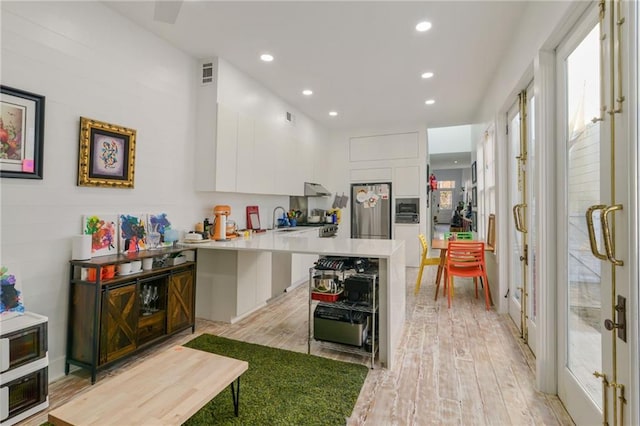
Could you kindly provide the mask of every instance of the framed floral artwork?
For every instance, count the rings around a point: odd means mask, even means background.
[[[10,178],[43,179],[43,154],[45,97],[40,95],[0,85],[0,176]]]
[[[92,235],[91,248],[92,256],[100,256],[118,253],[118,217],[115,213],[111,215],[89,215],[83,216],[82,223],[83,228],[81,233]]]
[[[135,130],[87,118],[81,116],[80,125],[80,141],[78,165],[78,186],[89,186],[123,188],[134,188],[135,149],[136,135]]]
[[[147,229],[146,222],[146,214],[119,214],[119,252],[124,253],[134,253],[147,249],[146,240]]]

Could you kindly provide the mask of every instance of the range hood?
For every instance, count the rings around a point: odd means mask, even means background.
[[[305,182],[304,192],[304,196],[312,196],[316,197],[321,196],[329,196],[332,194],[328,190],[321,185],[316,183]]]

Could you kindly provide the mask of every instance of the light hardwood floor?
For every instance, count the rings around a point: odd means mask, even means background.
[[[517,336],[517,331],[508,316],[485,310],[483,298],[474,299],[472,281],[457,279],[452,309],[448,309],[445,297],[434,301],[435,266],[425,269],[421,291],[417,297],[412,294],[418,268],[407,268],[407,321],[397,355],[399,361],[396,369],[392,371],[378,367],[370,370],[351,417],[345,423],[352,425],[573,425],[572,421],[557,397],[535,391],[534,357]],[[156,351],[188,341],[204,332],[249,342],[302,352],[307,352],[308,297],[307,286],[303,285],[277,298],[265,308],[235,324],[229,324],[198,320],[195,335],[187,331],[174,336],[160,346],[99,373],[97,383],[106,381],[131,365],[141,362]],[[79,370],[49,385],[50,408],[54,408],[91,387],[89,377],[85,371]],[[368,364],[364,357],[312,347],[312,353],[336,359]],[[38,425],[46,421],[46,411],[31,417],[21,424]]]

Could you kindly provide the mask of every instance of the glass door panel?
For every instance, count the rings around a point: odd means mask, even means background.
[[[558,388],[560,397],[577,424],[588,422],[594,423],[602,420],[602,382],[592,373],[602,370],[604,352],[601,330],[601,310],[603,297],[602,262],[592,254],[585,211],[592,205],[600,204],[602,197],[601,163],[609,158],[608,146],[600,138],[601,122],[590,119],[600,116],[600,34],[597,11],[595,6],[558,49],[557,56],[560,135],[562,143],[559,147],[559,158],[563,158],[566,166],[562,191],[565,199],[558,228],[564,232],[560,241],[559,283],[561,290],[558,315],[561,326],[558,337],[560,343]],[[597,215],[593,216],[595,229],[601,229]]]
[[[601,407],[602,387],[600,381],[592,373],[601,369],[601,261],[591,254],[585,211],[591,206],[600,203],[600,163],[601,159],[600,134],[600,122],[591,122],[589,118],[599,116],[599,29],[597,25],[566,59],[567,84],[567,167],[567,203],[568,215],[565,224],[568,234],[567,257],[568,261],[567,324],[567,367],[587,393]],[[594,229],[600,229],[599,216],[594,215]]]
[[[523,276],[520,259],[524,254],[522,248],[522,233],[517,230],[513,218],[510,218],[509,237],[509,314],[522,334],[521,305],[523,282]],[[519,104],[516,102],[509,111],[507,116],[508,130],[509,200],[508,205],[512,207],[522,203],[521,189],[522,177],[518,158],[520,155],[520,138],[521,126]]]
[[[535,356],[537,349],[537,329],[536,325],[538,284],[536,274],[536,241],[537,236],[536,229],[536,207],[535,196],[536,192],[534,184],[537,180],[534,175],[535,171],[535,99],[534,94],[533,83],[527,88],[526,95],[527,102],[526,107],[527,114],[526,139],[527,148],[526,169],[526,183],[527,187],[526,192],[527,233],[525,243],[527,247],[526,253],[528,257],[526,267],[528,296],[526,300],[527,307],[526,312],[527,316],[526,321],[527,343]]]

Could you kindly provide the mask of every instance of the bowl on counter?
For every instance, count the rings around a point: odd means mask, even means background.
[[[319,216],[308,216],[307,221],[309,223],[320,223],[321,221],[321,217]]]

